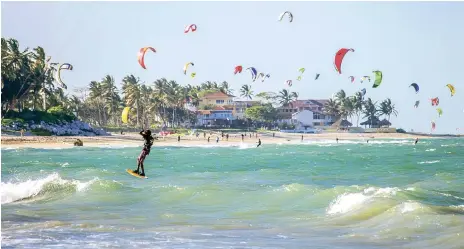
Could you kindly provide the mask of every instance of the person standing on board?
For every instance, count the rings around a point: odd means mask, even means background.
[[[138,158],[137,160],[138,162],[137,169],[135,170],[133,170],[133,172],[142,176],[145,176],[143,163],[147,155],[149,155],[154,138],[151,135],[151,131],[149,130],[143,130],[138,134],[142,135],[142,136],[144,140],[144,146],[141,153]],[[141,174],[140,171],[140,167],[141,169]]]

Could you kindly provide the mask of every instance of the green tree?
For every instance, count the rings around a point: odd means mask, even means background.
[[[239,96],[250,99],[251,100],[253,96],[254,95],[250,85],[243,85],[241,89],[240,90],[241,95]]]
[[[390,120],[390,116],[393,115],[397,116],[398,115],[398,111],[396,109],[394,103],[393,105],[390,98],[387,98],[387,99],[383,101],[380,103],[379,112],[383,115],[387,116],[389,122]]]
[[[270,104],[268,103],[263,105],[253,106],[251,107],[246,109],[245,114],[246,118],[248,118],[254,121],[263,122],[273,122],[278,119],[277,118],[277,110]]]

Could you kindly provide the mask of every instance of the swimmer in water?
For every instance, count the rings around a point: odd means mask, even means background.
[[[417,137],[414,144],[416,145],[417,144],[419,139]]]

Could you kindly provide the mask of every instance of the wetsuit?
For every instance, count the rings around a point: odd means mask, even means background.
[[[144,172],[144,167],[143,163],[147,155],[149,155],[154,138],[150,135],[144,133],[146,132],[142,131],[139,134],[143,136],[144,140],[144,145],[142,150],[137,160],[138,162],[138,166],[137,170],[133,171],[136,173],[139,173],[139,169],[141,166],[142,172],[139,174],[141,175],[145,175]]]

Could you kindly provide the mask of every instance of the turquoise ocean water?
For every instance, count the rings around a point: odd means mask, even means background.
[[[233,146],[153,147],[145,163],[148,179],[139,179],[127,174],[125,168],[134,168],[141,147],[119,147],[55,149],[12,149],[2,146],[1,194],[2,234],[1,248],[330,248],[464,248],[464,139],[423,139],[415,147],[412,140],[393,140],[357,141],[315,141],[292,145],[264,145],[258,149],[251,145]]]

